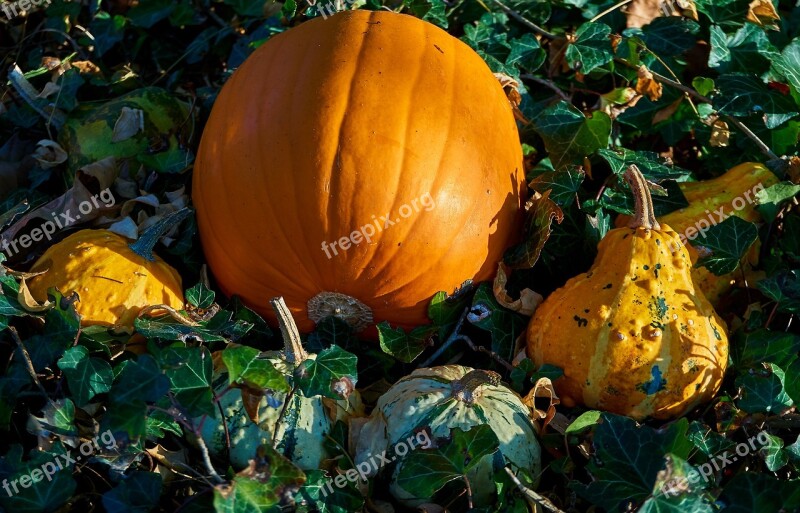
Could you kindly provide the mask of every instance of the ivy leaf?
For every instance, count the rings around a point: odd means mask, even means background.
[[[565,436],[576,435],[600,423],[602,419],[602,412],[595,410],[591,410],[583,413],[573,421],[570,424],[567,428],[564,433]]]
[[[625,504],[642,502],[651,495],[659,472],[664,468],[666,454],[671,454],[686,460],[693,445],[685,438],[689,422],[684,418],[664,428],[658,430],[645,426],[638,427],[635,421],[626,417],[603,413],[601,422],[595,430],[592,440],[595,451],[594,457],[589,463],[587,468],[595,480],[586,485],[575,482],[571,483],[571,487],[588,500],[608,511],[619,511]]]
[[[559,172],[553,171],[545,172],[535,177],[529,185],[532,189],[540,193],[550,191],[549,198],[561,207],[565,207],[571,205],[575,199],[581,184],[585,177],[585,171],[579,167],[575,166],[571,166]]]
[[[149,402],[155,402],[169,390],[169,380],[163,373],[152,356],[144,353],[135,360],[129,360],[120,373],[112,386],[111,393],[115,402],[124,403],[133,403],[138,401]]]
[[[158,505],[162,487],[162,479],[160,474],[152,472],[136,471],[124,477],[119,485],[103,494],[102,501],[105,510],[111,513],[143,513],[153,510]]]
[[[560,207],[549,198],[551,191],[547,190],[542,194],[529,200],[526,207],[530,206],[526,212],[525,230],[523,242],[506,250],[503,257],[505,263],[512,269],[532,268],[536,262],[552,232],[552,224],[553,220],[560,224],[565,217]]]
[[[290,388],[285,376],[266,358],[259,358],[260,353],[257,349],[246,346],[229,346],[222,351],[222,359],[228,371],[230,384],[237,383],[255,389],[270,389],[283,392],[288,392]]]
[[[792,314],[800,314],[800,270],[794,270],[790,271],[782,272],[766,278],[757,283],[757,288],[768,297],[778,303],[778,309]]]
[[[321,395],[335,399],[345,398],[354,388],[357,381],[357,356],[337,346],[332,346],[319,353],[315,359],[309,358],[300,365],[295,372],[296,381],[297,385],[305,397],[310,397]],[[344,387],[344,393],[340,387],[342,383]]]
[[[759,453],[762,457],[768,469],[773,472],[777,471],[785,466],[788,462],[788,456],[784,449],[784,441],[778,436],[766,434],[767,441],[765,445],[759,449]]]
[[[706,232],[705,237],[696,239],[695,244],[704,246],[713,252],[709,255],[703,257],[697,262],[696,267],[705,267],[718,276],[731,273],[736,270],[743,255],[757,239],[758,233],[756,226],[736,216],[732,216],[720,223],[713,226]]]
[[[742,370],[755,367],[762,363],[773,363],[783,368],[796,358],[800,350],[800,336],[793,333],[763,329],[747,332],[740,329],[734,335],[731,340],[732,358],[736,366]]]
[[[186,300],[192,305],[197,308],[206,309],[210,307],[214,302],[215,296],[215,292],[209,289],[202,283],[199,283],[186,291]]]
[[[800,191],[800,185],[796,185],[790,182],[782,182],[773,185],[756,193],[756,198],[758,205],[757,209],[764,217],[768,221],[775,219],[782,203],[796,196]]]
[[[290,461],[270,446],[262,445],[257,448],[257,456],[252,465],[235,476],[230,486],[214,488],[214,505],[216,513],[278,513],[282,508],[272,508],[281,502],[282,497],[299,488],[306,480],[305,474]]]
[[[446,484],[465,475],[485,457],[499,450],[499,440],[489,425],[479,425],[465,431],[460,428],[453,428],[449,434],[452,438],[450,442],[431,449],[419,449],[410,454],[404,459],[396,480],[398,486],[413,495],[420,497],[431,497]]]
[[[461,286],[452,296],[443,291],[437,292],[431,300],[428,310],[428,317],[432,320],[433,324],[439,328],[439,337],[444,339],[456,324],[464,312],[469,303],[469,296],[473,289],[471,281],[466,281]]]
[[[800,480],[783,480],[766,473],[748,472],[740,472],[733,476],[727,484],[718,499],[719,503],[724,506],[719,513],[764,513],[782,511],[791,511],[800,508]]]
[[[492,339],[492,351],[507,361],[511,361],[514,357],[515,342],[518,336],[526,330],[526,320],[520,315],[502,307],[495,298],[490,284],[485,282],[479,286],[473,299],[471,310],[466,319],[476,327],[491,333]]]
[[[587,117],[570,103],[561,100],[547,108],[532,120],[533,128],[543,140],[553,166],[555,170],[559,170],[570,164],[581,164],[584,158],[598,150],[607,146],[611,129],[611,118],[602,111],[594,111],[591,117]]]
[[[337,345],[343,348],[347,348],[356,341],[356,339],[353,328],[346,322],[335,316],[329,316],[320,320],[316,325],[314,331],[309,336],[305,345],[309,351],[317,353],[332,345]]]
[[[693,421],[690,425],[687,433],[687,437],[693,444],[698,449],[704,454],[709,457],[722,453],[735,447],[736,443],[712,430],[707,426],[697,421]]]
[[[436,326],[421,326],[416,328],[407,334],[401,327],[392,328],[386,320],[377,325],[381,349],[386,353],[405,363],[409,363],[416,359],[429,345],[429,339],[436,330]]]
[[[609,165],[614,173],[621,176],[630,165],[637,165],[642,173],[647,179],[655,182],[659,182],[663,180],[673,180],[682,181],[688,178],[691,174],[688,170],[675,166],[666,164],[656,153],[645,151],[637,151],[624,148],[617,148],[613,149],[601,149],[597,152]]]
[[[750,413],[772,412],[779,414],[788,408],[792,406],[793,402],[784,389],[785,373],[781,368],[773,364],[764,364],[762,368],[752,372],[740,374],[735,381],[735,386],[741,390],[741,395],[736,402],[738,407]]]
[[[542,48],[537,38],[530,33],[526,33],[522,37],[515,39],[510,42],[510,46],[511,50],[505,62],[506,66],[511,67],[521,68],[530,73],[537,70],[545,62],[546,56],[546,52]]]
[[[743,72],[760,72],[768,69],[771,61],[780,56],[770,42],[765,31],[761,28],[752,24],[746,24],[733,35],[728,35],[718,26],[712,25],[710,29],[711,33],[711,51],[709,57],[709,67],[717,69],[720,73]]]
[[[587,74],[593,70],[608,63],[613,59],[613,55],[610,38],[611,30],[609,26],[602,23],[587,22],[580,26],[575,34],[575,39],[567,48],[565,56],[571,68],[582,73]]]
[[[650,23],[641,29],[641,38],[646,45],[647,49],[661,57],[669,57],[678,55],[693,47],[696,43],[696,35],[700,27],[695,21],[679,16],[667,16],[654,18]],[[626,36],[631,31],[625,31]]]
[[[299,506],[298,513],[311,513],[312,511],[320,513],[351,513],[355,511],[361,511],[364,505],[364,499],[352,482],[347,481],[345,487],[332,486],[328,484],[333,481],[333,477],[327,477],[325,472],[318,470],[311,470],[306,473],[307,480],[297,495],[305,500],[308,504]]]
[[[57,364],[64,374],[73,397],[79,406],[84,406],[96,395],[108,392],[111,388],[113,380],[113,372],[110,364],[102,359],[90,357],[88,349],[82,346],[76,346],[67,350]]]
[[[787,79],[789,83],[793,86],[796,91],[800,91],[800,38],[795,38],[790,44],[783,48],[779,56],[775,56],[772,60],[772,66],[775,71]]]
[[[742,26],[749,9],[750,0],[695,0],[695,5],[698,11],[704,14],[714,23],[722,25]]]
[[[169,347],[159,355],[164,369],[170,381],[171,387],[177,401],[186,408],[190,416],[195,417],[205,414],[214,416],[215,408],[211,386],[212,370],[212,362],[211,353],[204,347]]]
[[[719,76],[715,82],[719,92],[713,99],[713,107],[721,113],[736,116],[747,116],[751,114],[766,115],[766,127],[772,129],[798,114],[798,108],[791,96],[784,95],[769,88],[761,79],[754,75],[742,73],[732,73]]]

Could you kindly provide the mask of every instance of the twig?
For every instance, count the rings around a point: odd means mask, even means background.
[[[508,467],[504,467],[506,472],[524,496],[542,506],[546,509],[555,513],[564,513],[548,499],[525,486]]]
[[[723,115],[745,135],[753,141],[763,153],[771,159],[776,160],[780,157],[772,151],[764,142],[743,123],[738,119],[729,115]],[[704,103],[713,104],[711,99],[699,93],[692,88],[684,85],[679,82],[666,77],[656,72],[649,70],[655,80],[675,88]],[[638,69],[638,67],[620,58],[616,58],[615,61],[632,68]]]
[[[220,484],[226,482],[219,475],[214,468],[211,462],[208,448],[205,442],[200,433],[195,433],[196,439],[202,455],[204,465],[215,483]]]
[[[634,1],[635,0],[624,0],[616,4],[602,12],[597,15],[590,20],[590,22],[595,22],[606,15]]]
[[[428,367],[444,353],[459,337],[459,332],[464,321],[470,309],[466,307],[465,309],[451,334],[448,338],[439,348],[439,349],[424,362],[418,365],[421,368]]]
[[[466,487],[467,499],[469,511],[474,508],[473,499],[473,494],[471,486],[468,478],[465,473],[462,477]]]
[[[493,0],[491,1],[507,14],[530,29],[534,32],[548,39],[563,39],[563,37],[549,32],[530,21],[517,12],[505,5],[499,0]]]
[[[555,92],[559,97],[568,102],[571,101],[570,97],[553,82],[550,80],[538,77],[533,75],[527,74],[523,74],[519,76],[521,79],[528,80],[535,82],[548,88]]]
[[[7,329],[11,332],[12,336],[20,351],[26,366],[28,372],[31,378],[49,403],[55,408],[55,404],[52,400],[40,381],[33,365],[31,358],[20,337],[15,327],[9,325]]]
[[[463,334],[456,338],[464,340],[469,346],[472,350],[486,354],[510,371],[514,371],[514,367],[508,362],[495,352],[488,349],[482,346],[477,345],[468,337]]]

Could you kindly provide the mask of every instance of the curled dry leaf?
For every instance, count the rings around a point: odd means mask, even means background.
[[[652,124],[655,125],[670,118],[676,111],[680,105],[684,98],[685,97],[680,97],[669,105],[655,114],[652,121]]]
[[[650,23],[656,18],[660,16],[681,16],[698,22],[698,15],[694,0],[635,0],[623,9],[627,16],[627,28],[635,27],[639,28]]]
[[[709,144],[713,147],[725,147],[729,145],[730,132],[727,123],[719,119],[717,119],[711,126],[712,130]]]
[[[355,388],[353,381],[349,377],[345,376],[340,379],[332,382],[331,386],[331,390],[336,394],[343,399],[347,399],[353,392]]]
[[[161,475],[165,483],[168,483],[180,476],[175,471],[183,473],[187,467],[186,449],[182,449],[174,451],[170,451],[158,443],[155,447],[147,448],[145,452],[157,462],[156,472]]]
[[[66,161],[68,156],[65,150],[55,141],[45,139],[38,142],[38,146],[33,154],[33,158],[38,162],[41,167],[45,169],[54,167]]]
[[[258,390],[247,387],[241,387],[241,397],[243,406],[248,416],[254,423],[259,424],[259,405],[262,399],[265,394],[263,390]]]
[[[542,431],[549,424],[556,414],[555,406],[561,403],[554,389],[552,382],[549,378],[543,377],[536,382],[533,388],[523,399],[523,403],[532,408],[534,420],[543,420]],[[543,399],[547,401],[547,405],[545,409],[537,408],[536,399]]]
[[[630,87],[620,87],[613,90],[600,96],[600,108],[614,120],[627,109],[636,105],[642,96],[634,89]]]
[[[80,73],[85,74],[101,74],[101,69],[96,65],[90,61],[72,61],[71,63],[72,67],[76,68]]]
[[[137,224],[129,217],[124,217],[124,218],[111,224],[108,228],[108,230],[123,236],[132,240],[137,240],[138,238],[139,232]]]
[[[72,188],[57,198],[25,215],[6,230],[0,236],[0,245],[5,245],[5,241],[11,242],[15,240],[17,235],[35,219],[39,219],[41,225],[58,220],[57,224],[59,230],[80,222],[84,222],[98,218],[104,213],[115,206],[114,197],[103,191],[110,190],[118,174],[118,170],[113,156],[81,168],[76,174]],[[39,226],[30,225],[35,229]]]
[[[637,81],[635,90],[638,94],[646,96],[652,101],[656,101],[662,96],[663,88],[662,84],[655,80],[652,72],[643,65],[638,68],[637,75]]]
[[[138,133],[144,131],[144,111],[140,109],[132,109],[128,107],[122,107],[120,114],[114,125],[112,136],[112,142],[119,142],[124,141],[132,137]]]
[[[779,28],[776,22],[780,20],[780,16],[776,10],[774,5],[771,0],[752,0],[749,5],[749,9],[746,18],[747,21],[762,27],[774,30],[778,30]]]
[[[526,316],[531,316],[537,307],[543,300],[543,296],[527,288],[521,291],[519,299],[513,300],[506,291],[506,287],[508,279],[507,274],[507,268],[501,261],[498,265],[498,271],[493,283],[493,292],[496,299],[502,306]]]
[[[22,307],[27,311],[33,313],[39,313],[50,309],[53,305],[49,300],[45,300],[44,303],[40,303],[33,298],[26,283],[26,278],[23,276],[21,280],[19,291],[17,296],[17,300]],[[43,273],[35,273],[39,275]]]

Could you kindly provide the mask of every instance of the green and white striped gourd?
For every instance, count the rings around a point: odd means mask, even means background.
[[[479,425],[489,425],[500,441],[500,452],[512,469],[525,468],[537,481],[541,470],[541,451],[530,410],[515,392],[501,384],[498,374],[489,371],[475,370],[460,365],[447,365],[438,367],[418,369],[394,384],[379,400],[369,420],[363,427],[359,435],[355,458],[356,463],[366,462],[373,456],[388,451],[421,430],[429,428],[431,438],[447,438],[454,427],[466,430]],[[476,505],[490,504],[495,492],[493,474],[504,470],[493,467],[494,454],[485,457],[468,475]],[[398,485],[396,479],[404,459],[399,457],[394,467],[390,490],[395,498],[412,507],[427,502],[428,497],[416,497]]]

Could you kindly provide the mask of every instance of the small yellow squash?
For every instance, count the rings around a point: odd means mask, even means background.
[[[678,234],[667,225],[660,225],[653,214],[651,197],[644,178],[634,165],[624,174],[633,189],[636,203],[635,215],[628,227],[611,229],[598,245],[598,256],[590,270],[569,280],[564,286],[551,294],[538,308],[528,327],[527,339],[529,356],[538,364],[549,363],[562,368],[565,374],[553,383],[564,405],[569,406],[580,404],[640,419],[650,416],[661,419],[673,418],[712,398],[722,382],[728,359],[728,340],[723,323],[703,294],[692,281],[692,264],[686,247],[681,244]]]
[[[190,211],[186,209],[165,217],[149,229],[134,244],[122,236],[108,230],[85,229],[75,233],[49,248],[31,268],[31,272],[47,271],[31,279],[28,283],[31,294],[38,302],[46,301],[48,288],[56,288],[65,295],[76,292],[80,300],[74,305],[84,327],[95,325],[114,327],[128,332],[132,331],[135,320],[143,308],[153,305],[166,305],[175,309],[182,309],[184,304],[181,279],[177,271],[152,252],[153,246],[165,229],[186,217]]]

